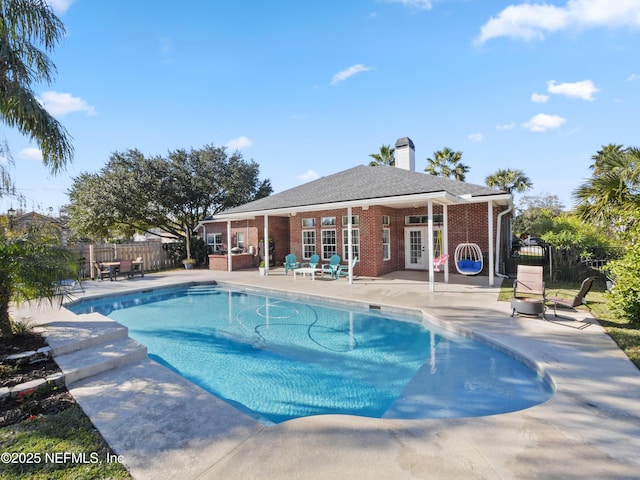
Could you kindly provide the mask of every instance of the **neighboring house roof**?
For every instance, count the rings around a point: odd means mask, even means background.
[[[408,204],[422,198],[432,198],[438,203],[454,204],[469,201],[487,201],[491,197],[498,201],[509,202],[510,195],[502,191],[487,187],[389,166],[367,166],[361,165],[287,190],[216,214],[214,219],[264,213],[275,214],[279,211],[286,211],[338,207],[345,204],[386,204],[399,206],[404,202]]]

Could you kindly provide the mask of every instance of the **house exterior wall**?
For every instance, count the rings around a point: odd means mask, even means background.
[[[245,252],[249,252],[252,246],[254,254],[254,258],[251,266],[257,268],[260,261],[258,254],[260,242],[264,236],[264,217],[258,217],[252,220],[231,221],[231,237],[232,241],[231,246],[227,245],[227,222],[206,222],[206,234],[212,234],[217,233],[222,235],[223,249],[228,251],[237,245],[239,231],[244,233],[245,241]],[[289,225],[288,218],[278,217],[269,217],[269,235],[274,241],[275,246],[274,255],[274,259],[277,265],[282,265],[284,258],[289,252]],[[210,264],[210,268],[224,270],[228,269],[226,265],[217,260],[215,263],[215,268]],[[241,264],[246,266],[246,261]]]
[[[359,223],[352,228],[359,230],[359,260],[353,272],[357,275],[377,277],[395,271],[405,269],[405,237],[406,217],[412,215],[427,216],[427,205],[416,208],[397,209],[381,206],[372,206],[365,210],[361,208],[352,208],[352,215],[358,217]],[[347,243],[343,233],[347,226],[343,219],[347,214],[347,209],[340,209],[303,213],[290,217],[269,217],[269,234],[275,242],[275,259],[277,265],[281,265],[286,255],[293,252],[303,263],[310,255],[304,255],[303,231],[315,232],[314,252],[320,255],[321,262],[327,263],[329,258],[323,258],[322,231],[335,231],[336,253],[344,259],[343,242]],[[487,202],[448,206],[448,251],[452,258],[458,243],[477,243],[487,258],[489,248],[488,233],[488,213]],[[246,243],[257,248],[259,239],[263,237],[264,225],[264,217],[257,217],[253,220],[232,222],[232,235],[235,243],[236,233],[241,230],[249,232]],[[207,223],[207,233],[218,232],[223,234],[223,241],[226,242],[226,223]],[[389,258],[385,260],[382,238],[384,228],[388,228],[390,233]],[[496,230],[498,213],[507,207],[496,206],[493,210],[494,238]],[[321,220],[326,217],[335,217],[335,225],[323,225]],[[433,211],[434,215],[442,215],[443,209],[441,205],[434,205]],[[453,259],[448,263],[450,272],[456,271]],[[383,226],[383,217],[388,217],[389,223]],[[489,266],[485,262],[484,273],[488,271]]]

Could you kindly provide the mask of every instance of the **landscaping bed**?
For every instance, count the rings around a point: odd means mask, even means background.
[[[107,478],[130,479],[129,472],[117,461],[104,461],[117,457],[76,402],[65,386],[56,382],[46,382],[37,388],[20,389],[20,385],[60,374],[60,370],[54,360],[46,355],[35,355],[37,361],[30,363],[32,357],[11,361],[6,360],[8,356],[28,352],[35,352],[46,346],[46,339],[40,334],[29,332],[21,332],[9,339],[0,337],[0,388],[7,387],[19,389],[18,393],[7,396],[0,401],[0,444],[5,455],[11,455],[8,461],[0,463],[0,480],[14,478],[51,479]]]

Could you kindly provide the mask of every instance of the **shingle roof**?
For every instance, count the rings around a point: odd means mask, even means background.
[[[471,197],[500,195],[506,192],[487,187],[388,166],[366,166],[362,165],[351,168],[249,203],[222,212],[218,215],[233,214],[325,204],[393,197],[443,192],[459,197]]]

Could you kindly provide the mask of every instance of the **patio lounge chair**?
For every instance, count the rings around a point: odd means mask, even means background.
[[[333,278],[340,264],[341,260],[340,256],[336,254],[331,257],[329,264],[322,264],[321,269],[321,276],[324,276],[324,273],[328,273]]]
[[[337,269],[336,268],[335,277],[337,281],[341,276],[349,277],[349,266],[347,265],[339,265]],[[352,268],[355,268],[355,266],[358,260],[356,256],[352,261]]]
[[[295,254],[291,253],[285,257],[284,268],[285,266],[285,274],[288,275],[288,271],[300,268],[300,265]]]
[[[60,295],[68,295],[79,289],[84,293],[84,288],[80,280],[70,279],[65,279],[55,282],[56,293]]]
[[[592,286],[597,277],[593,276],[589,277],[582,282],[581,287],[579,291],[572,300],[570,299],[562,298],[557,296],[561,291],[556,292],[556,296],[546,299],[554,304],[554,314],[556,317],[558,316],[556,310],[557,306],[565,307],[571,309],[573,309],[578,306],[587,303],[585,298]]]

